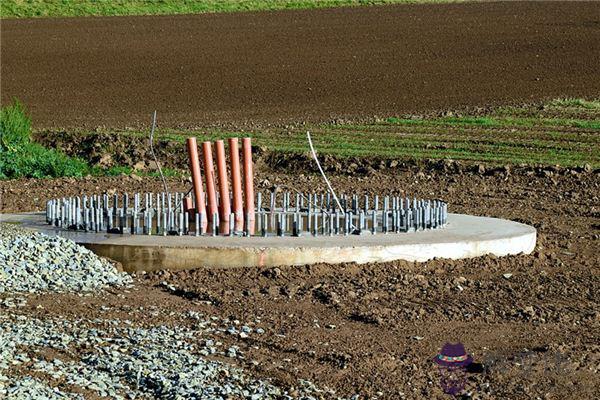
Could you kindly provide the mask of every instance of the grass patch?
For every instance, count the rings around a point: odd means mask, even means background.
[[[114,166],[103,170],[103,169],[99,168],[94,168],[93,172],[95,175],[116,176],[125,175],[129,175],[133,173],[134,171],[132,167],[122,166]]]
[[[433,124],[442,125],[467,125],[490,126],[495,126],[500,124],[499,121],[489,117],[448,117],[433,119],[406,119],[394,117],[386,118],[387,123],[398,125],[415,125],[428,126]]]
[[[174,148],[185,149],[184,140],[190,136],[197,136],[199,141],[251,136],[254,144],[273,152],[309,155],[305,131],[310,129],[318,154],[364,158],[375,157],[399,160],[452,159],[496,165],[517,164],[572,167],[588,164],[595,169],[600,168],[600,110],[591,109],[586,101],[570,101],[565,103],[560,100],[542,105],[504,108],[481,115],[467,115],[447,117],[432,117],[414,116],[403,118],[394,117],[363,124],[344,124],[334,123],[299,127],[255,129],[249,132],[224,131],[220,129],[183,131],[179,129],[161,128],[154,136],[162,141],[177,143]],[[125,175],[158,176],[156,172],[144,171],[135,171],[129,166],[117,166],[105,170],[95,167],[90,169],[89,174],[114,176]],[[129,130],[116,132],[129,142],[147,141],[147,133]],[[180,170],[162,169],[167,177],[180,177],[186,173],[183,162]],[[82,131],[71,133],[75,135],[90,134]]]
[[[502,128],[505,127],[571,127],[595,129],[600,129],[600,120],[587,120],[563,118],[516,117],[450,117],[427,119],[405,119],[392,117],[386,119],[386,123],[397,125],[410,125],[429,126],[433,125],[442,126],[478,126]]]
[[[25,177],[40,178],[68,176],[73,176],[77,177],[86,175],[89,171],[89,167],[83,160],[69,157],[58,151],[46,148],[36,143],[31,142],[31,121],[19,101],[15,100],[12,104],[1,109],[0,114],[0,179],[8,179]]]
[[[80,177],[88,175],[103,176],[109,176],[130,175],[134,173],[141,176],[158,176],[158,172],[135,171],[129,166],[116,166],[106,169],[95,167],[90,167],[84,160],[74,157],[70,157],[59,151],[47,148],[31,140],[31,121],[21,103],[14,99],[13,104],[0,108],[0,179],[35,178]],[[181,172],[171,169],[164,169],[163,172],[166,177],[181,177]]]
[[[405,3],[426,3],[457,2],[462,0],[196,0],[162,0],[158,1],[146,0],[80,0],[76,1],[56,0],[2,0],[0,4],[1,18],[56,17],[96,16],[149,15],[172,14],[186,14],[270,10],[326,8],[344,6],[377,5]]]

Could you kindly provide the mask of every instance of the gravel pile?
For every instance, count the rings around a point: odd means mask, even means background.
[[[0,397],[21,394],[27,398],[80,398],[78,392],[115,399],[138,398],[191,399],[216,399],[235,398],[256,400],[261,399],[314,399],[321,398],[326,394],[307,382],[300,382],[292,397],[284,390],[266,381],[258,380],[248,376],[240,369],[218,361],[206,359],[202,354],[212,354],[243,358],[242,353],[206,337],[217,330],[209,327],[214,322],[209,319],[197,322],[200,329],[160,326],[148,328],[136,327],[121,320],[82,320],[72,321],[52,319],[41,320],[18,315],[0,315]],[[23,375],[23,371],[35,372],[36,380]],[[27,348],[29,355],[22,350]]]
[[[322,391],[309,382],[299,381],[290,393],[269,381],[252,377],[241,369],[219,360],[247,363],[246,354],[237,346],[224,344],[231,335],[245,339],[266,334],[263,329],[190,311],[182,316],[192,321],[191,327],[158,325],[139,326],[129,320],[108,319],[91,319],[35,318],[24,314],[28,293],[42,292],[49,296],[54,292],[93,292],[108,286],[132,284],[131,276],[117,271],[113,265],[67,239],[26,231],[8,224],[0,224],[0,295],[0,322],[0,398],[31,399],[80,399],[97,397],[115,399],[286,399],[317,399],[334,397],[330,391]]]
[[[48,236],[44,234],[24,230],[10,224],[0,224],[0,292],[27,292],[32,293],[41,291],[54,292],[87,292],[99,290],[108,286],[121,285],[129,285],[132,281],[131,277],[125,273],[121,273],[109,262],[98,257],[90,251],[65,238]]]

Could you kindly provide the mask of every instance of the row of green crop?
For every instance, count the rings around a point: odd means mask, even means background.
[[[314,141],[320,153],[341,156],[379,156],[389,158],[449,158],[500,163],[516,163],[575,166],[587,163],[600,167],[600,127],[597,121],[578,120],[574,118],[552,119],[530,117],[493,119],[488,117],[466,117],[426,118],[418,120],[405,120],[419,122],[405,124],[393,120],[389,122],[382,121],[370,124],[326,124],[310,127]],[[294,129],[285,131],[271,129],[255,131],[251,134],[256,144],[280,152],[306,152],[308,149],[304,130]],[[165,129],[158,134],[164,139],[181,142],[192,133]],[[217,130],[208,132],[196,132],[205,140],[238,136],[240,132],[225,132]],[[583,106],[571,101],[568,106],[574,103],[578,107],[577,114]]]
[[[578,137],[576,133],[559,131],[537,135],[533,134],[528,138],[519,135],[515,137],[499,135],[471,133],[467,135],[447,133],[434,124],[433,131],[427,132],[420,128],[418,133],[408,133],[401,131],[388,131],[366,130],[355,127],[339,126],[320,127],[312,130],[312,136],[319,153],[340,156],[399,158],[403,159],[448,158],[495,163],[560,165],[567,166],[576,166],[588,163],[594,166],[600,166],[600,143],[596,137]],[[271,151],[293,153],[307,153],[308,147],[304,131],[285,132],[258,130],[251,133],[254,143]],[[156,133],[161,139],[183,143],[189,135],[198,135],[203,140],[215,140],[221,138],[240,136],[239,132],[214,131],[208,132],[180,132],[165,130]],[[137,136],[143,134],[135,132],[124,132],[120,134]]]

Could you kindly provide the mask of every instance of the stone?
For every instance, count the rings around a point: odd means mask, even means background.
[[[111,154],[109,153],[105,153],[107,154],[103,154],[96,164],[97,166],[102,168],[106,168],[110,167],[114,165],[114,161]]]
[[[583,169],[584,172],[588,173],[592,171],[592,168],[590,164],[589,163],[585,163],[587,164],[584,164]]]

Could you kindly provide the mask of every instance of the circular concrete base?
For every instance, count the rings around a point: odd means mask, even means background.
[[[491,254],[498,256],[532,252],[536,243],[536,230],[530,226],[502,219],[455,214],[449,214],[449,222],[446,228],[410,233],[341,236],[265,237],[214,237],[122,235],[114,234],[77,232],[54,228],[45,223],[44,213],[24,213],[20,214],[0,214],[0,222],[14,222],[50,235],[60,235],[88,248],[97,254],[120,262],[126,271],[148,271],[160,269],[190,269],[204,266],[225,267],[295,265],[350,262],[363,263],[402,260],[423,262],[435,258],[461,259]]]

